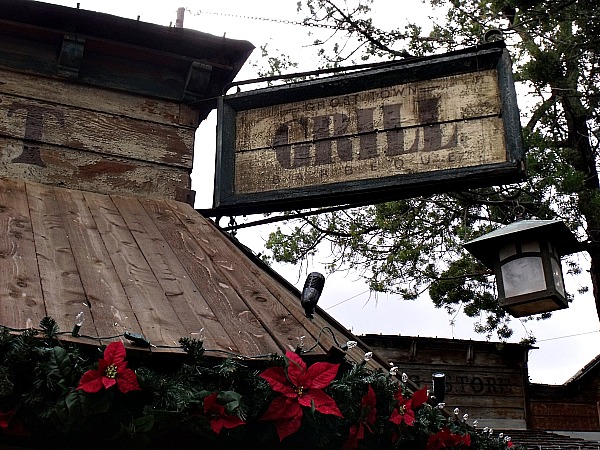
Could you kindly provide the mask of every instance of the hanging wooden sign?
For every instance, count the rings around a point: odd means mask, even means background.
[[[524,177],[524,155],[510,57],[501,42],[437,56],[403,61],[385,68],[241,93],[221,98],[219,104],[217,169],[214,208],[224,214],[253,213],[314,207],[337,204],[361,204],[515,181]]]

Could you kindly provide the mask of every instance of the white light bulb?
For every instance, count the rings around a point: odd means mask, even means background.
[[[76,315],[75,322],[71,335],[76,337],[79,336],[79,331],[85,320],[84,312],[82,311]]]
[[[357,345],[357,341],[347,341],[346,346],[348,350],[349,350],[356,347]]]
[[[76,315],[75,322],[77,326],[81,327],[83,324],[85,320],[85,316],[83,310]]]

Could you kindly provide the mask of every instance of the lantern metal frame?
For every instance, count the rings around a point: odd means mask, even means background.
[[[528,316],[568,308],[568,303],[560,260],[562,256],[584,250],[582,246],[563,222],[554,220],[522,220],[494,231],[464,244],[464,248],[494,272],[498,289],[498,304],[514,317]]]

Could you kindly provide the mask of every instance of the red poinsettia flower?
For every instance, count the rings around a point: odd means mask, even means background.
[[[113,342],[107,346],[104,352],[104,358],[100,359],[97,370],[90,370],[83,375],[77,388],[89,393],[95,393],[99,391],[103,388],[108,389],[116,384],[118,388],[123,394],[133,390],[140,390],[136,375],[133,370],[129,369],[125,360],[126,352],[122,342]]]
[[[286,355],[287,361],[287,367],[270,367],[259,375],[268,382],[273,390],[282,394],[274,399],[265,413],[260,420],[274,420],[280,440],[296,432],[300,427],[303,413],[302,406],[311,407],[323,414],[330,414],[343,417],[334,400],[322,390],[328,386],[335,377],[340,364],[335,364],[323,362],[315,363],[308,368],[304,362],[296,353],[288,351]]]
[[[9,427],[9,423],[13,416],[14,416],[15,412],[14,410],[10,410],[6,412],[0,412],[0,428],[2,429],[6,429]]]
[[[361,399],[361,414],[357,425],[352,426],[349,431],[349,436],[343,447],[343,450],[354,450],[358,448],[359,442],[360,440],[364,439],[366,427],[372,434],[374,431],[370,428],[375,424],[377,411],[376,408],[376,398],[375,393],[369,384],[367,394]]]
[[[239,417],[225,413],[225,407],[217,402],[218,393],[214,393],[204,398],[204,412],[206,416],[210,417],[210,422],[212,430],[219,435],[222,428],[234,428],[245,423]]]
[[[415,423],[415,415],[414,410],[426,402],[428,398],[427,393],[427,385],[425,387],[415,392],[411,398],[405,398],[402,393],[402,389],[400,386],[394,397],[398,402],[398,405],[393,410],[389,420],[394,424],[399,425],[403,422],[410,427]]]
[[[453,434],[447,427],[445,427],[437,433],[430,436],[426,445],[426,450],[439,450],[443,448],[468,447],[471,445],[471,439],[470,435]]]
[[[5,435],[10,436],[26,437],[29,434],[26,429],[24,424],[18,419],[14,417],[16,410],[10,410],[5,412],[0,412],[0,432]]]

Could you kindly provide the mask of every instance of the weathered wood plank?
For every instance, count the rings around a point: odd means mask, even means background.
[[[37,327],[41,319],[46,315],[41,288],[32,229],[24,183],[0,178],[0,281],[0,325],[18,329],[29,327]]]
[[[133,311],[111,259],[82,193],[78,191],[54,188],[60,210],[63,212],[63,219],[73,255],[81,278],[94,324],[99,335],[105,337],[122,334],[124,330],[139,333],[141,328]],[[81,334],[88,334],[85,323],[81,330]]]
[[[600,427],[598,424],[598,418],[587,418],[564,416],[558,417],[533,417],[530,421],[530,429],[547,430],[555,430],[562,429],[582,431],[599,431]]]
[[[277,144],[281,145],[280,139],[284,130],[286,144],[296,144],[362,134],[376,130],[381,131],[474,119],[502,113],[496,71],[490,70],[457,75],[363,91],[343,96],[333,96],[240,111],[236,115],[236,152],[245,152],[249,150],[270,148]]]
[[[222,273],[225,269],[212,261],[197,240],[207,239],[200,235],[194,236],[179,219],[174,211],[165,202],[149,199],[141,199],[141,203],[148,213],[165,239],[184,266],[195,285],[202,289],[204,297],[229,336],[237,336],[236,342],[240,352],[246,356],[269,353],[275,353],[280,350],[276,342],[267,334],[259,320],[250,310]]]
[[[142,334],[153,344],[159,346],[179,346],[179,338],[186,335],[184,327],[174,311],[138,245],[116,207],[109,196],[86,192],[84,197],[89,208],[121,284],[127,296],[141,329]],[[131,198],[129,202],[136,202]]]
[[[508,370],[502,367],[497,367],[492,370],[488,367],[480,367],[468,365],[460,366],[456,365],[452,366],[406,363],[404,358],[399,357],[390,359],[399,364],[402,370],[407,373],[412,381],[420,387],[432,385],[432,367],[446,375],[446,392],[450,395],[459,395],[473,397],[495,396],[523,398],[525,390],[523,372],[516,370]],[[385,354],[385,358],[389,358],[390,354]]]
[[[8,95],[0,94],[0,135],[30,141],[29,145],[45,143],[81,150],[187,168],[191,168],[195,133],[193,128],[186,128],[143,121],[115,115],[80,109]]]
[[[332,324],[333,320],[328,316],[326,320],[318,311],[312,320],[306,317],[298,298],[248,258],[229,240],[225,240],[230,249],[237,257],[237,261],[244,264],[246,272],[256,279],[258,283],[267,289],[279,304],[283,305],[289,312],[306,330],[305,341],[305,349],[310,348],[318,344],[310,354],[321,354],[337,346],[328,329],[335,334],[337,341],[341,346],[354,337],[340,329],[336,329]],[[358,346],[346,352],[349,359],[356,361],[362,361],[366,350]],[[288,343],[286,350],[295,350],[296,342]],[[372,368],[380,367],[372,359],[367,365]]]
[[[449,405],[459,405],[464,408],[472,408],[470,407],[484,408],[490,410],[501,410],[514,409],[515,411],[519,411],[519,416],[523,416],[525,409],[525,405],[524,396],[516,397],[510,396],[506,397],[497,395],[483,396],[453,395],[448,394],[445,399],[445,402]]]
[[[230,285],[244,301],[251,313],[256,316],[262,325],[277,342],[281,349],[289,349],[294,350],[298,337],[307,334],[307,329],[290,312],[281,301],[277,300],[265,286],[258,282],[248,271],[242,260],[247,258],[237,250],[228,245],[225,238],[205,219],[194,210],[186,205],[174,202],[168,202],[171,208],[192,235],[197,237],[196,241],[208,257]],[[316,348],[314,354],[322,353],[322,348]]]
[[[197,112],[184,105],[174,102],[92,87],[50,78],[42,78],[36,76],[4,70],[0,70],[0,93],[8,94],[77,108],[91,110],[153,122],[169,125],[176,125],[196,128],[198,124]],[[45,88],[40,89],[41,82]]]
[[[177,199],[178,189],[190,189],[191,183],[188,169],[179,167],[161,165],[145,162],[44,144],[37,146],[32,146],[23,141],[14,139],[2,139],[2,152],[0,152],[0,172],[7,177],[25,179],[40,183],[108,194],[117,193],[136,195],[146,195]]]
[[[465,413],[469,414],[469,423],[473,420],[490,419],[513,419],[520,420],[525,418],[524,408],[519,409],[515,408],[497,408],[491,409],[484,407],[479,407],[470,405],[466,406],[459,403],[451,404],[447,403],[446,407],[446,411],[451,412],[454,407],[458,407],[463,415]]]
[[[307,319],[297,297],[279,283],[242,253],[240,249],[219,233],[213,225],[185,205],[169,201],[169,205],[179,213],[185,223],[193,227],[199,226],[204,230],[193,234],[206,237],[202,241],[207,243],[218,242],[224,243],[228,249],[226,253],[232,255],[231,259],[227,261],[225,267],[239,266],[235,274],[245,273],[249,280],[248,283],[252,283],[256,280],[257,285],[269,292],[260,294],[266,297],[273,297],[278,308],[283,307],[301,327],[296,333],[300,333],[303,327],[302,334],[295,334],[293,340],[287,339],[285,350],[294,350],[296,346],[296,338],[305,334],[305,348],[308,349],[318,342],[317,346],[309,354],[318,355],[326,352],[331,348],[337,346],[329,331],[335,334],[338,343],[342,345],[354,337],[340,329],[335,329],[330,318],[324,319],[320,314],[316,314],[313,320]],[[356,361],[361,361],[366,350],[360,347],[356,347],[347,352],[348,357]],[[380,366],[374,362],[369,360],[368,366],[374,368]],[[277,329],[277,323],[267,325],[267,329]],[[278,318],[274,314],[270,313],[270,317]],[[284,312],[281,317],[286,317]]]
[[[533,400],[530,404],[530,411],[529,420],[532,428],[545,429],[564,429],[584,431],[596,431],[600,429],[600,425],[598,422],[598,412],[596,404],[579,404],[571,402],[565,403],[557,402],[540,402]]]
[[[84,312],[86,319],[86,334],[98,337],[98,333],[91,318],[85,292],[82,285],[67,234],[62,214],[57,201],[56,196],[52,189],[36,183],[27,183],[26,186],[33,230],[42,290],[47,314],[56,321],[61,330],[68,331],[73,328],[76,316],[80,311]]]
[[[391,347],[384,348],[374,343],[372,344],[383,357],[395,361],[402,361],[414,371],[426,371],[433,367],[437,367],[443,372],[452,371],[459,376],[463,370],[472,374],[478,371],[489,373],[490,366],[495,368],[495,374],[511,378],[511,384],[523,386],[523,375],[524,365],[517,365],[512,361],[507,361],[506,355],[496,352],[486,353],[482,350],[474,350],[476,363],[467,360],[467,350],[459,351],[455,349],[441,348],[426,348],[418,342],[416,337],[416,355],[412,356],[409,348],[395,349]]]
[[[264,148],[254,151],[236,153],[235,164],[235,189],[237,194],[244,194],[317,185],[372,179],[391,176],[429,172],[505,162],[507,158],[506,154],[502,119],[498,117],[490,117],[475,121],[463,121],[439,124],[435,133],[428,126],[382,132],[375,130],[371,132],[344,138],[347,146],[348,156],[342,156],[339,142],[321,160],[315,143],[309,142],[297,147]],[[373,139],[370,155],[352,157],[353,154],[359,154],[367,136]],[[400,151],[391,152],[388,142],[392,133]]]
[[[182,323],[187,336],[198,339],[199,329],[204,328],[204,344],[206,348],[221,349],[239,353],[239,349],[235,345],[237,335],[229,336],[208,304],[203,295],[202,288],[194,284],[187,272],[171,248],[165,243],[162,235],[143,207],[136,201],[126,197],[112,195],[111,198],[136,241],[141,251],[148,262],[166,297],[166,301],[170,304]]]
[[[294,294],[284,287],[271,276],[243,254],[240,249],[228,240],[225,240],[230,249],[238,257],[237,261],[244,263],[245,271],[253,277],[273,295],[277,302],[284,306],[290,313],[306,330],[305,341],[305,348],[309,350],[313,345],[318,344],[310,354],[320,354],[338,346],[328,330],[334,333],[339,344],[343,345],[349,340],[355,340],[355,337],[341,327],[337,328],[333,325],[334,319],[329,316],[325,319],[321,312],[317,311],[312,320],[306,317],[299,300]],[[363,359],[366,349],[360,346],[347,350],[347,357],[351,360],[358,362]],[[380,367],[376,361],[371,360],[366,363],[369,368],[375,369]],[[296,342],[289,343],[287,350],[295,350]]]

